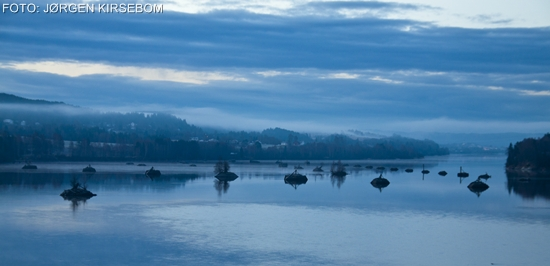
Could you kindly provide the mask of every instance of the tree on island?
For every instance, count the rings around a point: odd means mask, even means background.
[[[345,169],[345,167],[340,160],[336,163],[333,162],[331,166],[331,174],[334,176],[343,176],[347,175],[347,173]]]
[[[220,160],[215,164],[214,171],[217,174],[224,173],[228,173],[230,168],[230,166],[228,162],[224,160]]]

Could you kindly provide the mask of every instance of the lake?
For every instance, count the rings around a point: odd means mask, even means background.
[[[308,166],[302,161],[287,161],[288,168],[279,167],[274,161],[263,161],[256,165],[244,160],[231,163],[231,170],[240,177],[232,182],[219,182],[214,177],[213,162],[173,163],[144,162],[146,167],[121,163],[93,163],[97,173],[89,176],[81,172],[86,163],[36,163],[38,170],[21,170],[22,164],[0,164],[0,261],[4,265],[69,264],[98,265],[184,265],[289,265],[544,265],[550,261],[547,245],[550,238],[550,180],[544,177],[521,179],[507,176],[504,170],[505,156],[452,155],[414,160],[376,160],[346,161],[348,174],[344,179],[329,176],[330,162],[324,162],[324,173],[315,175],[312,170],[323,163],[315,160]],[[86,201],[67,201],[60,196],[74,178],[86,185],[96,196]],[[308,177],[307,184],[285,184],[283,175],[291,173],[299,163],[304,169],[298,171]],[[482,192],[472,192],[467,186],[485,172],[492,176],[484,182],[490,187]],[[391,183],[386,187],[377,189],[370,182],[381,175]],[[151,165],[163,173],[160,177],[151,179],[143,174]],[[456,177],[461,167],[471,175],[463,179]],[[448,176],[437,175],[440,170],[447,170]],[[431,173],[422,175],[423,166]],[[405,168],[413,168],[413,173],[406,173]],[[382,172],[375,169],[380,166],[386,167]]]

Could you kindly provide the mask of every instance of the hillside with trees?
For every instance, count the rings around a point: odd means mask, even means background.
[[[508,171],[539,172],[550,173],[550,133],[546,133],[542,138],[528,138],[513,145],[510,143],[507,153],[508,153],[506,164],[506,168]]]
[[[0,93],[0,118],[2,122],[0,133],[0,162],[9,162],[26,160],[41,161],[63,160],[68,161],[114,161],[137,160],[161,161],[202,160],[232,159],[281,160],[291,159],[304,160],[326,159],[330,160],[349,159],[373,159],[420,158],[426,156],[448,154],[448,150],[429,140],[418,140],[397,136],[373,138],[352,138],[348,135],[338,134],[313,137],[308,134],[301,133],[279,128],[271,128],[259,132],[206,130],[189,124],[184,120],[168,114],[156,113],[104,113],[59,102],[51,102],[40,100],[31,100],[7,94]]]

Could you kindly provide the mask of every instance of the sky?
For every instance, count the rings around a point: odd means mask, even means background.
[[[316,1],[300,0],[270,1],[210,0],[136,2],[162,5],[163,13],[124,14],[120,13],[67,13],[45,14],[46,5],[54,2],[40,0],[35,2],[40,13],[14,13],[3,7],[0,22],[0,91],[28,98],[60,101],[101,111],[134,112],[166,112],[187,120],[190,124],[234,130],[259,130],[276,127],[311,133],[336,133],[350,129],[376,133],[409,132],[488,133],[510,132],[543,133],[550,131],[550,28],[550,1],[437,1],[433,0],[401,1]],[[110,2],[78,1],[69,3],[114,4]],[[27,2],[1,2],[6,4]]]

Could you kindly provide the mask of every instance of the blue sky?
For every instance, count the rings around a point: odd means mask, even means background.
[[[310,133],[332,133],[352,129],[379,133],[416,132],[490,133],[499,132],[547,133],[550,128],[550,16],[550,4],[546,1],[485,1],[481,4],[473,1],[339,1],[235,1],[155,1],[165,6],[162,14],[0,14],[0,91],[25,97],[60,101],[105,111],[169,112],[199,126],[214,126],[229,129],[259,130],[271,127],[281,127]],[[35,2],[42,9],[48,1]]]

